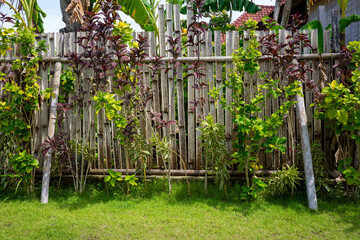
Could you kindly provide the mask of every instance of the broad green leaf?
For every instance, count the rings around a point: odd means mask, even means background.
[[[147,0],[118,0],[118,2],[121,6],[121,11],[123,12],[127,15],[134,19],[134,21],[140,25],[144,30],[151,31],[155,31],[158,35],[158,28],[157,28],[155,16],[154,17],[151,10],[150,12],[150,5]]]
[[[111,175],[110,177],[109,175],[105,177],[104,182],[106,182],[110,181],[111,177]]]
[[[26,166],[26,172],[29,173],[33,170],[33,166]]]
[[[347,124],[348,118],[348,114],[346,110],[345,109],[341,109],[340,111],[339,109],[337,116],[337,120],[344,124]]]
[[[231,10],[236,11],[245,11],[249,13],[255,13],[260,10],[262,9],[262,8],[251,1],[249,0],[205,0],[205,3],[202,9],[208,12],[212,11],[216,12],[224,10],[229,11]],[[186,14],[186,6],[185,6],[181,8],[181,12],[182,14]]]
[[[339,20],[340,30],[341,34],[343,32],[345,32],[345,28],[349,26],[350,24],[355,22],[360,21],[360,15],[357,15],[353,14],[349,16],[341,19]]]
[[[110,175],[112,178],[116,178],[117,176],[115,172],[111,169],[108,170],[108,171]]]
[[[116,181],[116,179],[115,178],[111,178],[110,182],[111,186],[115,187]]]
[[[317,29],[318,31],[318,44],[319,48],[318,51],[319,53],[323,53],[323,29],[322,25],[320,21],[316,19],[316,20],[311,21],[304,25],[301,29],[302,30],[309,30],[309,37],[311,41],[311,30]]]

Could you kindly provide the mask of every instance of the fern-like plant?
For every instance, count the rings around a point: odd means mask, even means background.
[[[226,183],[230,177],[228,169],[230,162],[228,154],[226,150],[225,143],[225,129],[223,125],[216,123],[213,116],[210,113],[201,123],[201,127],[198,129],[201,131],[201,135],[200,139],[202,140],[203,153],[205,160],[205,169],[210,168],[215,174],[215,182],[219,184],[219,188],[224,190],[226,195]],[[207,184],[207,178],[205,183]]]
[[[268,186],[270,194],[274,196],[275,195],[285,195],[289,194],[293,195],[295,189],[299,186],[302,179],[298,170],[295,166],[290,166],[286,163],[282,168],[282,170],[278,170],[278,172],[272,175]]]

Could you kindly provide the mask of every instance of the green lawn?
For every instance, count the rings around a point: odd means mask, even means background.
[[[84,195],[78,196],[69,190],[51,193],[49,204],[43,205],[38,201],[39,197],[34,198],[14,196],[0,204],[0,239],[360,239],[360,204],[353,199],[333,199],[325,201],[319,201],[319,211],[308,210],[305,196],[301,195],[292,198],[280,199],[269,199],[262,197],[253,202],[236,201],[236,193],[232,192],[230,198],[225,200],[213,189],[208,196],[204,196],[200,184],[194,184],[192,198],[187,198],[186,193],[186,185],[177,183],[174,187],[174,194],[170,197],[164,192],[162,186],[152,190],[147,194],[134,193],[129,197],[112,193],[108,196],[105,191],[100,191],[92,187]],[[0,196],[0,203],[4,200],[5,196]]]

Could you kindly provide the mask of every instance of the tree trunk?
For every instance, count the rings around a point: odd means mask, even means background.
[[[282,0],[276,0],[275,5],[273,17],[276,22],[278,22],[279,15],[280,11],[281,5]]]
[[[66,24],[65,28],[60,29],[60,32],[74,32],[78,31],[81,27],[81,24],[77,23],[70,23],[70,21],[71,13],[65,11],[65,10],[69,4],[70,4],[71,0],[60,0],[60,5],[62,16],[63,16],[62,21]]]
[[[286,27],[286,26],[288,23],[291,11],[292,4],[292,0],[286,0],[284,6],[282,15],[281,26]]]

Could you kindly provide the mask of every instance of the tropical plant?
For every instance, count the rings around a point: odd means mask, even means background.
[[[9,50],[12,50],[13,45],[18,45],[18,59],[10,63],[4,63],[1,67],[0,78],[0,82],[5,83],[0,101],[0,148],[3,155],[3,160],[8,168],[10,159],[18,159],[19,153],[24,158],[28,159],[27,156],[35,152],[35,147],[32,140],[35,133],[34,124],[34,112],[39,108],[39,99],[44,98],[48,99],[51,95],[51,88],[41,92],[37,83],[38,77],[37,72],[39,67],[38,63],[41,59],[39,52],[46,51],[45,42],[40,40],[35,47],[35,34],[33,30],[20,23],[21,21],[17,15],[15,19],[0,13],[0,20],[2,23],[7,22],[13,24],[14,27],[0,29],[0,57],[6,57]],[[7,168],[1,170],[7,171]]]
[[[121,6],[120,11],[133,18],[136,23],[140,25],[140,27],[147,31],[155,31],[158,35],[158,28],[156,22],[157,18],[155,14],[156,12],[155,10],[159,2],[159,1],[155,2],[154,0],[115,0]],[[67,12],[71,12],[70,23],[78,22],[83,24],[83,17],[87,10],[92,10],[97,13],[100,9],[100,5],[101,1],[97,0],[91,0],[93,1],[85,0],[71,0],[70,4],[69,4],[65,10]]]
[[[0,4],[5,4],[9,6],[19,17],[24,24],[25,24],[25,23],[24,19],[22,19],[19,13],[19,12],[23,11],[26,17],[26,25],[28,28],[35,28],[37,32],[42,33],[44,32],[43,20],[46,16],[46,15],[37,3],[37,0],[9,0],[11,1],[4,0],[0,0]]]
[[[321,148],[321,144],[317,141],[314,141],[311,145],[311,150],[313,166],[316,190],[318,193],[322,194],[326,191],[327,192],[331,192],[332,190],[331,186],[331,182],[328,176],[329,173],[325,155]],[[303,158],[302,154],[302,150],[300,146],[298,151],[299,159]]]
[[[267,152],[278,151],[283,153],[285,149],[283,145],[287,140],[276,136],[279,128],[283,123],[284,116],[288,113],[289,109],[294,103],[294,96],[299,93],[299,83],[295,79],[282,88],[279,87],[279,79],[266,78],[265,75],[260,73],[260,77],[265,80],[263,85],[258,85],[255,91],[255,96],[248,101],[245,100],[244,83],[245,72],[251,75],[259,71],[260,68],[258,63],[261,53],[258,49],[259,43],[256,38],[255,33],[255,29],[257,22],[249,20],[246,24],[249,30],[249,40],[246,45],[246,48],[240,48],[233,54],[234,64],[234,71],[231,75],[229,80],[225,82],[225,86],[232,90],[233,98],[231,105],[226,105],[226,100],[222,99],[222,105],[232,114],[234,122],[237,126],[238,135],[235,144],[237,151],[232,156],[234,162],[238,164],[239,171],[245,170],[246,178],[246,187],[250,188],[249,170],[253,172],[261,167],[257,165],[259,152],[261,148],[265,148]],[[264,108],[265,99],[278,98],[285,99],[279,109],[267,118],[263,119],[259,117]],[[268,44],[267,40],[262,40],[266,49]],[[268,93],[264,94],[264,89],[267,89]]]
[[[199,130],[201,131],[200,141],[202,139],[203,154],[205,161],[205,171],[209,167],[215,175],[215,182],[219,185],[219,189],[224,191],[227,195],[227,183],[230,177],[229,171],[228,169],[230,165],[230,158],[228,155],[225,145],[225,126],[215,122],[213,115],[209,115],[201,122]],[[206,173],[205,186],[205,190],[207,190],[207,171]]]
[[[268,185],[268,189],[271,195],[275,196],[276,195],[284,195],[289,194],[293,195],[295,190],[300,184],[300,182],[302,179],[298,170],[295,166],[290,166],[287,164],[285,164],[280,171],[279,169],[278,172],[272,175],[271,176]]]
[[[183,2],[192,3],[203,1],[202,2],[204,3],[201,9],[201,12],[218,12],[223,10],[228,11],[245,11],[249,13],[255,13],[260,10],[261,10],[261,7],[260,7],[251,1],[249,0],[215,0],[217,1],[211,0],[187,0]],[[181,8],[181,12],[182,14],[186,14],[186,6]],[[232,13],[231,15],[230,13],[230,19],[231,17]]]
[[[350,42],[347,48],[343,48],[340,53],[340,61],[332,67],[336,70],[336,76],[340,78],[340,82],[333,80],[327,87],[323,88],[321,92],[322,96],[316,104],[316,108],[314,117],[330,123],[329,126],[333,131],[340,155],[339,160],[350,159],[355,159],[351,146],[352,145],[360,143],[360,138],[359,134],[360,128],[360,118],[359,114],[360,104],[360,85],[359,81],[360,77],[360,71],[358,68],[360,61],[360,42]],[[346,169],[345,164],[343,170]]]
[[[267,184],[260,179],[255,177],[252,178],[252,183],[253,183],[251,187],[243,186],[242,185],[242,190],[240,194],[240,199],[245,200],[253,200],[257,198],[260,192],[265,190],[267,186]]]

